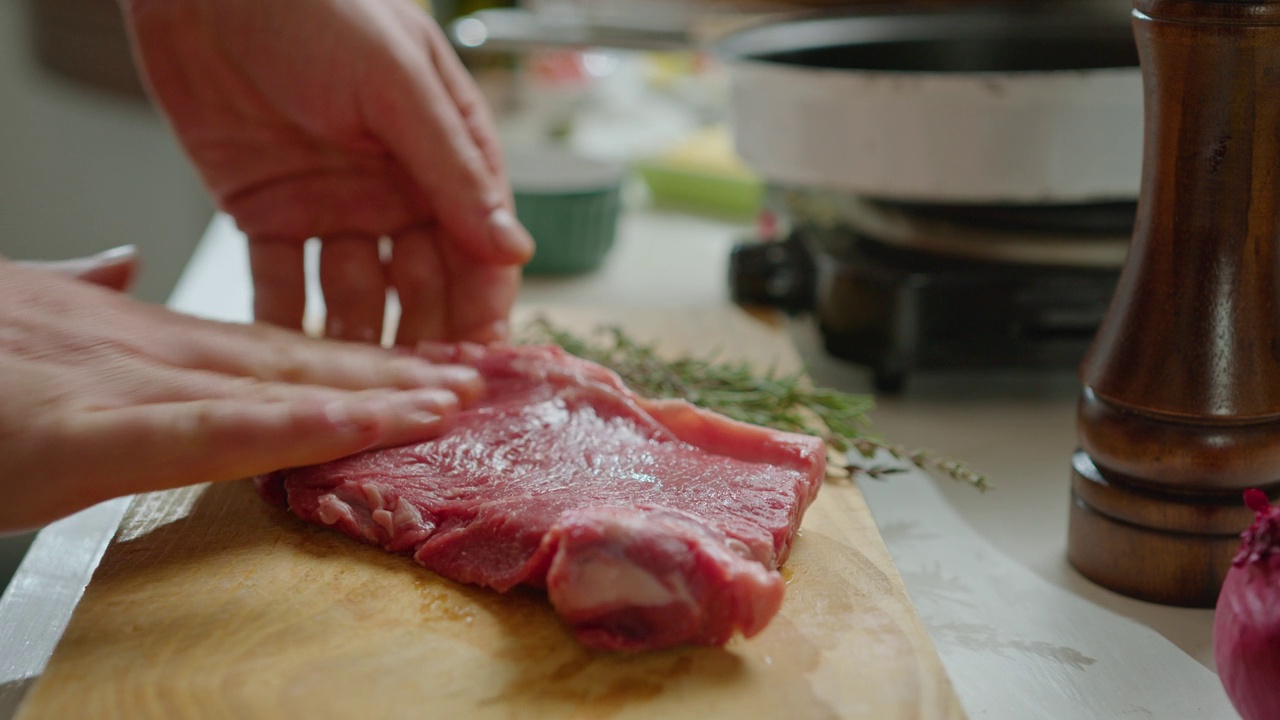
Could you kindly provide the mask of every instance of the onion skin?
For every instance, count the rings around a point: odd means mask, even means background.
[[[1216,606],[1213,634],[1215,658],[1219,676],[1229,698],[1244,720],[1280,720],[1280,508],[1270,506],[1265,494],[1257,490],[1246,492],[1246,502],[1257,514],[1255,521],[1242,535],[1243,543],[1227,576]]]

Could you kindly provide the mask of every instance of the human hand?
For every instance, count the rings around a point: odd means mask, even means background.
[[[306,302],[301,248],[308,238],[321,238],[320,282],[327,308],[327,336],[368,342],[380,339],[387,288],[396,290],[402,310],[396,342],[410,345],[424,339],[488,341],[506,336],[506,320],[518,287],[520,265],[532,255],[533,241],[515,219],[495,132],[482,98],[433,19],[408,0],[121,0],[141,65],[152,92],[222,208],[232,214],[249,238],[257,319],[298,329]],[[389,260],[379,257],[380,237],[393,241]]]
[[[56,272],[0,259],[0,426],[0,484],[10,501],[0,504],[0,532],[30,528],[111,497],[202,482],[241,478],[285,467],[323,462],[367,449],[428,439],[443,432],[454,409],[482,392],[482,383],[472,368],[433,364],[414,356],[367,345],[312,339],[277,328],[216,323],[176,314],[64,275],[68,272],[122,289],[132,275],[130,255],[118,254],[76,264],[55,264]]]
[[[16,261],[18,265],[54,272],[96,285],[118,291],[124,292],[130,289],[136,280],[139,262],[137,247],[130,245],[122,246],[91,256],[66,260],[44,261],[35,260],[23,261]]]

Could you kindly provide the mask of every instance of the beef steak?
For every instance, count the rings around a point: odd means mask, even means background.
[[[813,501],[824,475],[825,451],[821,440],[740,423],[680,401],[649,401],[632,394],[612,372],[551,347],[462,345],[431,347],[432,359],[476,366],[488,383],[485,398],[459,415],[449,433],[428,442],[365,453],[322,465],[281,471],[258,479],[260,491],[306,520],[328,526],[392,552],[411,553],[418,563],[448,578],[504,591],[520,583],[546,588],[551,603],[585,645],[601,649],[640,650],[690,643],[722,645],[737,631],[749,637],[761,630],[780,608],[784,586],[777,569],[786,558],[805,509]]]

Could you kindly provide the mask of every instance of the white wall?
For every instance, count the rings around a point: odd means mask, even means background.
[[[150,301],[164,301],[212,213],[210,202],[164,123],[145,103],[82,86],[37,65],[29,50],[25,3],[18,0],[0,0],[0,255],[21,258],[69,257],[132,242],[142,249],[145,267],[136,295]]]

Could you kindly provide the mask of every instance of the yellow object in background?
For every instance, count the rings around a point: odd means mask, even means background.
[[[637,163],[636,169],[647,185],[655,205],[743,220],[753,218],[758,211],[763,193],[763,184],[737,154],[733,147],[732,136],[727,126],[720,124],[703,128],[673,145],[655,158]]]
[[[666,52],[650,52],[645,54],[646,64],[646,78],[654,87],[663,88],[670,87],[680,80],[696,74],[703,67],[703,61],[698,53],[691,51],[670,51]]]
[[[658,158],[670,168],[696,172],[701,172],[740,178],[744,180],[756,180],[754,175],[737,154],[733,146],[732,136],[727,126],[720,124],[703,128],[673,145]]]

